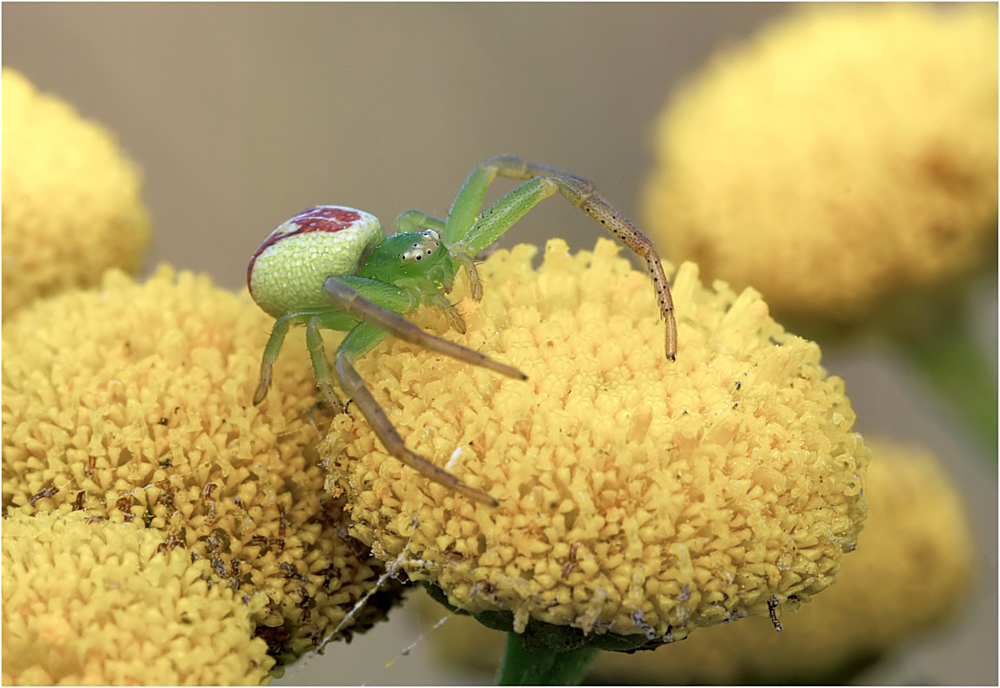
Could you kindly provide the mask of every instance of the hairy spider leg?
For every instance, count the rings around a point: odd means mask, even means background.
[[[271,383],[273,366],[277,358],[294,316],[292,312],[276,318],[263,353],[258,387],[254,393],[253,402],[255,406],[261,403],[266,396]]]
[[[537,204],[556,193],[558,189],[550,177],[536,177],[524,183],[502,197],[480,214],[476,222],[453,247],[459,252],[477,254],[494,243]]]
[[[349,349],[369,349],[386,337],[387,333],[373,325],[362,323],[350,332],[335,357],[335,367],[337,378],[342,388],[355,403],[364,416],[373,432],[390,454],[428,479],[486,505],[494,507],[500,503],[488,494],[467,485],[458,478],[407,448],[403,440],[364,383],[352,365],[354,356]]]
[[[620,241],[644,260],[655,290],[660,313],[666,324],[665,352],[668,359],[675,360],[677,345],[677,332],[669,283],[651,240],[633,225],[598,192],[591,181],[553,168],[528,162],[517,156],[503,156],[486,161],[469,175],[454,202],[445,223],[444,244],[456,247],[455,255],[475,255],[493,243],[540,201],[558,192],[608,230]],[[515,180],[528,180],[496,202],[493,206],[478,214],[488,186],[498,175]]]
[[[317,385],[324,399],[337,413],[345,411],[345,406],[336,395],[333,385],[322,336],[320,331],[325,325],[320,315],[310,319],[307,324],[306,333],[307,348],[310,354]]]
[[[353,362],[368,352],[390,334],[404,340],[516,379],[526,379],[525,375],[515,368],[496,361],[478,352],[427,333],[398,314],[365,298],[359,292],[370,286],[380,289],[390,285],[360,277],[330,277],[324,283],[324,293],[338,309],[363,321],[351,330],[338,349],[334,364],[337,379],[342,389],[355,403],[382,444],[391,455],[431,480],[488,505],[497,506],[496,500],[487,494],[467,486],[455,476],[408,449],[386,414],[366,387],[353,366]],[[314,366],[321,389],[332,389],[329,370],[324,356],[320,352],[318,359],[314,354]],[[321,352],[323,340],[318,336],[319,318],[314,318],[310,323],[307,338],[312,331],[313,340]]]
[[[273,366],[278,356],[291,324],[296,323],[309,323],[314,317],[325,317],[325,328],[345,331],[357,324],[356,320],[341,312],[339,322],[333,317],[339,315],[331,309],[316,309],[314,310],[291,311],[277,318],[273,326],[262,357],[260,377],[259,383],[253,398],[253,404],[258,405],[265,399],[271,383]],[[330,405],[335,409],[342,409],[342,405],[338,400]]]
[[[330,308],[288,312],[276,319],[262,357],[260,382],[254,396],[254,405],[259,404],[266,396],[272,377],[272,369],[291,324],[302,323],[307,324],[307,344],[320,387],[327,401],[335,408],[343,406],[332,392],[332,387],[322,382],[330,379],[318,328],[349,332],[362,321],[370,322],[403,340],[515,379],[528,379],[522,372],[511,366],[499,362],[479,352],[428,333],[399,315],[411,312],[417,308],[419,301],[410,291],[381,281],[353,276],[330,276],[324,285],[324,293],[334,306]],[[366,352],[355,352],[359,356]]]
[[[489,369],[511,378],[525,380],[527,376],[514,367],[495,360],[482,353],[429,333],[402,317],[401,313],[409,313],[417,307],[417,300],[406,290],[372,279],[347,276],[331,276],[324,282],[324,294],[337,309],[375,326],[400,339],[477,366]],[[407,298],[406,306],[398,311],[390,306],[382,299],[373,299],[371,289],[380,296],[395,291]],[[352,355],[359,357],[369,350],[351,350]],[[346,345],[342,342],[341,349]]]

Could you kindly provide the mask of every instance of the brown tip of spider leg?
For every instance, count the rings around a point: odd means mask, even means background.
[[[262,364],[258,386],[255,391],[253,399],[253,405],[257,407],[265,398],[269,390],[272,377],[272,370],[270,365]]]
[[[668,329],[667,338],[665,344],[665,355],[667,359],[672,362],[676,360],[677,350],[676,338],[671,337]]]
[[[461,494],[475,501],[493,508],[499,506],[499,502],[489,494],[469,486],[452,474],[448,473],[442,469],[438,469],[434,471],[439,476],[432,476],[425,473],[430,478],[436,482]]]
[[[494,508],[499,506],[499,501],[487,493],[471,487],[460,480],[452,474],[442,471],[447,478],[437,477],[428,475],[432,480],[465,496],[475,501]]]
[[[514,367],[486,357],[485,361],[480,362],[479,365],[492,370],[507,377],[518,380],[526,380],[529,378],[525,373]]]
[[[474,500],[494,508],[499,506],[499,502],[489,494],[467,488],[470,490],[465,494]]]
[[[779,621],[776,614],[776,610],[780,603],[778,597],[773,594],[768,602],[768,608],[770,619],[775,630],[779,632],[783,630],[783,627]]]

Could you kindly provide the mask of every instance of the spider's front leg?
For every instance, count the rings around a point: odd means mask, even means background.
[[[376,303],[364,296],[382,296],[384,302],[406,312],[407,304],[384,297],[396,288],[384,283],[357,277],[330,277],[324,283],[324,293],[337,309],[362,321],[345,338],[335,356],[334,370],[341,388],[355,403],[382,444],[390,454],[425,477],[484,504],[496,507],[497,501],[489,495],[466,485],[454,475],[408,449],[386,414],[366,387],[353,366],[353,362],[368,352],[390,334],[407,341],[481,367],[485,367],[515,379],[526,379],[525,375],[515,368],[494,360],[478,352],[427,333],[395,312]],[[317,367],[317,379],[330,376],[324,358],[322,373]],[[398,290],[399,299],[410,298],[404,290]]]
[[[403,340],[477,366],[486,368],[511,378],[524,380],[528,377],[518,369],[495,360],[479,352],[429,333],[399,315],[396,311],[409,312],[417,306],[416,302],[406,291],[385,283],[361,277],[341,276],[332,276],[324,283],[324,294],[336,308],[383,331],[383,337],[387,333]],[[391,309],[379,304],[390,300],[383,297],[393,292],[398,293],[400,297],[409,299],[409,305]],[[356,348],[355,352],[358,357],[368,350],[361,351]],[[371,344],[369,349],[379,343],[380,339]],[[370,298],[377,295],[384,298]]]
[[[598,222],[644,260],[655,290],[660,313],[666,323],[665,350],[667,358],[673,360],[677,350],[677,333],[669,284],[651,240],[633,225],[598,192],[591,181],[553,168],[528,162],[519,157],[505,156],[491,159],[478,167],[470,174],[455,200],[445,224],[445,245],[454,246],[456,254],[475,255],[493,243],[540,201],[558,192]],[[477,216],[488,186],[497,176],[526,181]]]
[[[386,333],[366,323],[362,323],[350,333],[344,341],[335,358],[335,367],[337,378],[343,390],[354,402],[379,440],[390,454],[428,479],[456,491],[478,502],[494,507],[498,505],[497,500],[488,494],[468,486],[457,477],[408,449],[403,440],[353,367],[353,359],[357,356],[352,350],[357,347],[364,348],[369,343],[364,340],[381,340]]]

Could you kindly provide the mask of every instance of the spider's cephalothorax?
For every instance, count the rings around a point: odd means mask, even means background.
[[[673,359],[676,352],[676,328],[668,282],[652,243],[596,191],[588,180],[515,157],[496,157],[477,167],[466,180],[444,221],[412,209],[397,217],[397,233],[386,237],[377,218],[365,212],[342,206],[318,206],[302,212],[276,228],[253,255],[247,270],[250,293],[263,310],[277,318],[263,356],[260,382],[253,401],[259,404],[267,394],[273,365],[291,323],[307,324],[306,336],[319,387],[327,403],[336,409],[343,406],[335,391],[320,332],[323,328],[348,332],[334,358],[334,371],[341,389],[357,405],[388,452],[423,475],[482,503],[496,505],[494,498],[461,482],[457,477],[409,450],[354,368],[352,362],[372,349],[389,334],[511,377],[525,379],[524,373],[482,354],[425,332],[402,317],[423,304],[442,308],[454,328],[464,333],[465,323],[447,298],[459,269],[467,270],[473,299],[480,300],[483,290],[473,258],[492,244],[537,203],[558,192],[592,217],[645,260],[666,326],[666,358]],[[526,181],[485,210],[479,212],[488,186],[497,176]]]

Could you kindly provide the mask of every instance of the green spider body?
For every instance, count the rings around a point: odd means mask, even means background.
[[[390,334],[419,345],[514,378],[526,379],[520,371],[452,342],[426,333],[402,317],[424,304],[443,309],[454,329],[464,333],[466,324],[447,298],[460,268],[468,272],[473,299],[482,298],[482,287],[473,258],[496,240],[540,201],[558,192],[599,222],[646,261],[666,325],[666,356],[672,360],[676,351],[676,330],[668,283],[651,242],[596,192],[588,180],[514,157],[494,158],[474,169],[458,194],[445,221],[413,209],[397,217],[397,233],[386,237],[377,218],[365,212],[342,206],[320,206],[303,211],[274,230],[254,254],[248,267],[248,285],[253,298],[263,310],[277,318],[263,355],[260,381],[253,403],[262,402],[269,386],[272,368],[291,323],[307,324],[307,339],[319,387],[328,404],[337,410],[344,407],[334,390],[320,329],[348,331],[334,358],[334,371],[342,391],[356,403],[381,442],[391,454],[429,478],[482,503],[496,505],[495,500],[406,448],[403,441],[351,365]],[[526,181],[483,212],[479,212],[487,188],[497,175]]]

